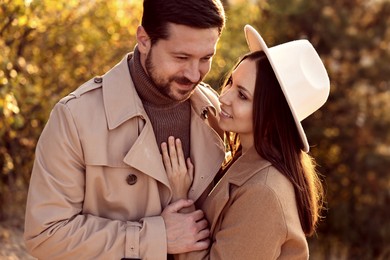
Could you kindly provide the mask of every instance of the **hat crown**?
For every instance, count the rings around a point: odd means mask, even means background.
[[[272,66],[280,84],[291,109],[299,121],[303,120],[320,108],[326,101],[329,94],[330,84],[327,72],[320,58],[314,48],[308,40],[296,40],[269,48],[269,53],[272,57]]]
[[[264,51],[271,65],[280,85],[291,111],[304,146],[304,151],[309,152],[309,145],[305,133],[301,124],[301,121],[319,109],[326,101],[329,95],[330,89],[330,83],[328,75],[323,63],[318,54],[310,42],[306,40],[297,40],[285,43],[269,48],[267,46],[260,34],[250,25],[245,25],[245,34],[248,45],[251,51]]]

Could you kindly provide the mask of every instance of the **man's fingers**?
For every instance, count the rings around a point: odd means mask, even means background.
[[[197,228],[197,230],[206,230],[204,229],[208,228],[208,224],[207,220],[203,219],[202,220],[197,222],[196,224]]]
[[[204,218],[204,214],[202,210],[197,210],[189,214],[193,215],[192,216],[195,222],[202,220]]]
[[[182,209],[190,206],[194,203],[192,200],[186,200],[182,199],[177,201],[173,203],[172,203],[165,208],[165,210],[171,213],[176,213]]]
[[[210,239],[206,238],[208,239],[206,239],[196,242],[194,246],[193,246],[191,251],[198,251],[208,249],[210,244]]]
[[[204,240],[209,239],[210,233],[211,232],[207,229],[203,229],[205,230],[201,230],[195,237],[195,238],[198,242]]]
[[[166,226],[167,242],[167,252],[171,254],[183,253],[193,251],[203,250],[208,248],[210,244],[209,235],[210,237],[210,231],[207,225],[207,220],[205,220],[203,211],[199,210],[189,213],[179,213],[178,211],[184,207],[188,207],[194,204],[192,200],[179,200],[167,206],[163,211],[161,215],[163,218]]]

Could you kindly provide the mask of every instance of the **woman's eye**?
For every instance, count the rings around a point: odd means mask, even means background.
[[[229,78],[226,83],[226,86],[228,86],[232,84],[232,78]]]
[[[243,94],[240,92],[239,91],[239,95],[238,93],[240,99],[245,100],[248,98]]]

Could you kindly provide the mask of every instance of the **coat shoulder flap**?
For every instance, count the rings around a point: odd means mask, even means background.
[[[73,99],[78,98],[84,94],[95,89],[100,88],[102,87],[103,77],[98,76],[91,79],[83,84],[74,91],[69,94],[69,95],[65,97],[60,100],[60,103],[65,104],[69,101]]]

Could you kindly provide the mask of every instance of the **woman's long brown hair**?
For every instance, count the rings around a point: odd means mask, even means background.
[[[322,208],[323,194],[322,184],[316,171],[314,161],[310,155],[302,151],[303,145],[290,109],[282,90],[269,61],[263,51],[246,54],[237,64],[234,69],[246,58],[255,62],[257,71],[256,82],[253,100],[253,116],[254,146],[259,155],[270,162],[277,169],[289,179],[294,187],[299,216],[304,233],[309,236],[313,234],[320,216],[320,212]],[[228,143],[232,152],[232,158],[234,158],[240,146],[239,138],[233,133],[227,133]]]

